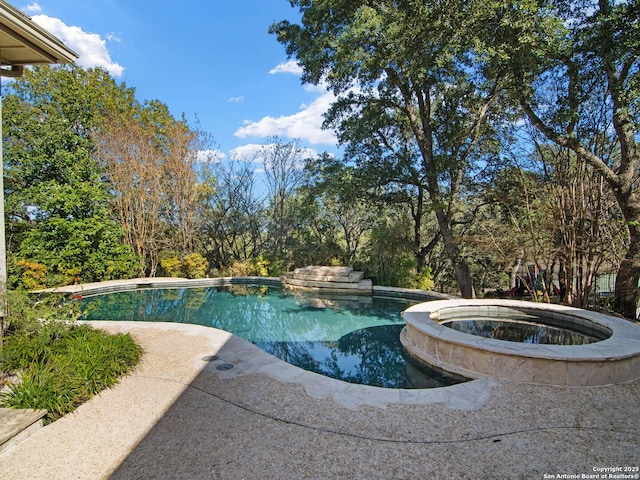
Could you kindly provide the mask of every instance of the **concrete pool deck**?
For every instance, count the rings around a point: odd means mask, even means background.
[[[146,351],[140,368],[113,387],[80,406],[77,411],[45,427],[0,455],[0,478],[5,479],[342,479],[405,479],[450,478],[538,479],[561,475],[603,475],[601,468],[640,467],[640,417],[637,413],[640,381],[594,387],[571,387],[529,384],[484,378],[460,385],[430,390],[391,390],[348,384],[301,370],[278,360],[241,339],[220,330],[195,325],[122,322],[94,322],[110,332],[130,332]]]

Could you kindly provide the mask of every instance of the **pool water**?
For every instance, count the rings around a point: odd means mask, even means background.
[[[533,344],[562,345],[582,345],[596,342],[605,338],[594,332],[590,334],[586,333],[541,323],[537,317],[526,315],[509,319],[498,319],[487,317],[461,318],[444,322],[441,324],[458,331],[487,338]]]
[[[391,388],[429,388],[450,385],[460,381],[423,367],[419,369],[406,360],[399,336],[404,325],[400,312],[418,301],[366,296],[344,297],[322,297],[261,285],[232,285],[234,286],[179,289],[145,289],[86,297],[81,300],[85,320],[120,320],[188,323],[218,328],[242,337],[267,352],[287,362],[307,370],[349,382]]]

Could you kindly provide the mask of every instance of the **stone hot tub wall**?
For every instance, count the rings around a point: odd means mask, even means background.
[[[402,314],[407,326],[401,333],[401,340],[408,353],[418,360],[459,375],[471,378],[488,376],[523,382],[562,385],[600,385],[626,382],[640,377],[640,326],[626,320],[589,311],[551,304],[540,304],[510,300],[448,300],[422,303],[409,308]],[[535,314],[551,319],[554,325],[571,328],[575,325],[577,330],[592,329],[611,336],[603,340],[585,345],[536,345],[485,338],[456,331],[438,323],[457,316],[479,315],[485,317],[504,317],[510,309]]]

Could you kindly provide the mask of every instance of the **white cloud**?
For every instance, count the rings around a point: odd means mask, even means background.
[[[329,87],[327,83],[324,81],[322,81],[317,84],[310,83],[306,83],[302,86],[305,91],[313,93],[315,92],[319,92],[323,93],[329,91]]]
[[[335,145],[338,140],[332,131],[322,129],[323,116],[335,100],[335,96],[330,92],[325,92],[308,105],[302,105],[300,111],[292,115],[287,115],[278,117],[266,116],[257,121],[245,120],[244,125],[233,133],[239,138],[255,137],[264,138],[276,136],[285,136],[293,139],[297,139],[314,144],[330,144]]]
[[[302,75],[303,71],[302,67],[294,60],[289,60],[285,62],[278,65],[269,72],[271,74],[277,74],[281,73],[297,75]]]
[[[259,163],[262,162],[262,153],[264,145],[258,144],[247,144],[242,146],[237,147],[231,150],[230,155],[231,158],[237,160]]]
[[[227,156],[222,151],[218,150],[199,150],[196,157],[198,162],[207,163],[220,163]]]
[[[123,41],[114,33],[110,33],[106,35],[106,39],[110,42],[120,43]]]
[[[106,42],[97,34],[83,31],[80,27],[74,26],[68,26],[59,19],[50,17],[46,15],[37,15],[32,17],[32,20],[47,30],[63,42],[67,46],[77,53],[79,57],[76,61],[77,64],[85,68],[98,67],[105,68],[113,77],[120,77],[124,71],[124,67],[113,61],[106,47]]]
[[[244,101],[245,97],[243,96],[239,96],[237,97],[232,97],[227,100],[227,102],[232,103],[240,103]]]
[[[42,11],[41,7],[38,2],[34,2],[24,7],[24,9],[25,11],[31,13],[38,13]]]
[[[276,144],[255,144],[251,143],[233,149],[230,153],[231,158],[242,161],[261,164],[265,161],[265,154],[267,154],[276,147]],[[317,150],[305,147],[300,147],[299,155],[301,160],[308,158],[318,157],[319,153]]]

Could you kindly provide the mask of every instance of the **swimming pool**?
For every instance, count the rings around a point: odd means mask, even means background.
[[[320,296],[297,291],[293,292],[269,285],[231,285],[199,288],[161,288],[143,289],[84,297],[81,302],[85,320],[151,321],[187,323],[213,327],[227,331],[246,339],[265,351],[289,363],[326,376],[354,383],[392,388],[429,388],[449,385],[460,382],[438,372],[423,367],[418,368],[406,359],[399,337],[400,331],[404,325],[400,312],[410,306],[417,304],[419,300],[365,296]]]

